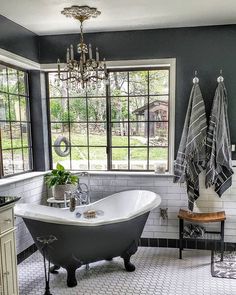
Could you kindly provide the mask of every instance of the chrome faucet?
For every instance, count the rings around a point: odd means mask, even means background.
[[[78,201],[80,206],[81,205],[85,205],[89,204],[90,200],[89,199],[89,192],[88,187],[85,183],[81,183],[81,185],[79,182],[78,187],[74,192],[73,195]]]
[[[72,192],[70,192],[70,211],[72,212],[74,211],[77,204],[80,205],[86,205],[90,203],[90,193],[89,189],[90,185],[90,176],[88,172],[82,172],[78,175],[81,176],[88,176],[88,185],[84,183],[79,183],[78,181],[78,186],[76,190]]]

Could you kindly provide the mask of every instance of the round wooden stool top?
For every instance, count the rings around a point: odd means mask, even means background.
[[[205,223],[214,222],[220,222],[226,220],[225,211],[214,212],[208,213],[196,213],[181,209],[179,211],[178,217],[179,219],[183,219],[192,222],[201,222]]]

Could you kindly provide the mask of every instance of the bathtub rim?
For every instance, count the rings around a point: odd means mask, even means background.
[[[35,204],[27,203],[17,203],[14,209],[16,217],[19,217],[33,220],[42,221],[40,222],[59,224],[65,225],[84,226],[98,226],[115,223],[124,222],[135,218],[146,213],[151,211],[157,207],[161,204],[161,199],[160,195],[152,191],[146,190],[125,190],[108,196],[84,206],[89,208],[92,204],[94,205],[104,201],[109,198],[118,194],[128,192],[147,192],[151,193],[156,196],[152,201],[145,206],[135,212],[128,215],[124,217],[120,217],[112,219],[107,220],[101,219],[102,220],[94,219],[77,219],[61,218],[53,216],[53,218],[48,214],[43,214],[39,213],[39,215],[35,216],[32,215],[28,212],[25,213],[17,212],[19,210],[23,210],[19,207],[26,207],[27,211],[30,211],[30,207],[41,208],[46,207],[48,211],[53,210],[51,211],[57,212],[66,211],[70,208],[58,208]],[[76,206],[77,209],[83,206]],[[74,213],[73,216],[74,218]]]

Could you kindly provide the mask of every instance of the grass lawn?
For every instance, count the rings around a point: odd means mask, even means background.
[[[72,146],[71,151],[71,160],[86,160],[88,157],[88,152],[87,147],[82,147],[84,145],[87,145],[87,137],[85,134],[71,133],[71,142]],[[101,146],[106,146],[107,142],[106,136],[100,135],[91,135],[89,138],[89,144],[97,147],[90,147],[90,153],[89,157],[93,160],[106,160],[106,148]],[[112,148],[112,157],[113,161],[120,161],[128,159],[128,147],[126,148],[128,144],[128,137],[124,136],[112,136],[112,146],[117,146],[114,148]],[[140,140],[136,137],[134,138],[130,137],[130,154],[131,160],[141,160],[145,161],[147,158],[147,146]],[[154,161],[157,160],[167,160],[168,151],[168,147],[149,147],[149,159]],[[56,154],[53,149],[53,161],[54,163],[59,161],[66,160],[66,157],[61,157]],[[52,136],[52,143],[54,143],[56,139],[59,135],[54,133]],[[68,133],[62,134],[68,139]],[[73,145],[77,145],[81,147],[73,147]],[[67,158],[69,159],[69,155]]]

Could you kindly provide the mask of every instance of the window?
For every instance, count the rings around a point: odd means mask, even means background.
[[[57,83],[57,73],[53,72],[48,73],[49,89],[49,97],[51,144],[52,165],[54,168],[57,162],[62,163],[67,169],[76,170],[96,170],[151,171],[156,170],[160,172],[169,171],[170,147],[170,119],[170,66],[152,68],[130,68],[110,70],[109,75],[110,85],[96,90],[92,90],[87,93],[73,89],[68,85]]]
[[[31,136],[30,132],[31,128],[29,110],[28,79],[27,72],[1,64],[0,65],[0,143],[1,147],[0,170],[0,176],[3,177],[32,170],[32,155]]]

